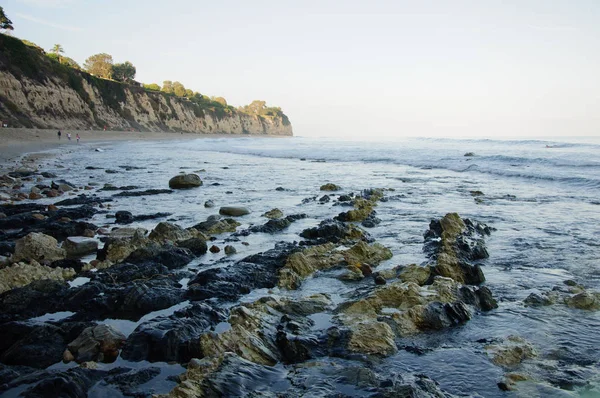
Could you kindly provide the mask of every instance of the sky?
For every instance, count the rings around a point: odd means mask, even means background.
[[[185,0],[2,0],[2,7],[15,26],[14,36],[30,40],[47,50],[59,42],[67,55],[81,64],[91,55],[104,52],[112,55],[115,62],[131,61],[137,68],[136,81],[161,84],[165,80],[180,81],[185,87],[209,96],[223,96],[233,106],[245,105],[256,99],[266,100],[269,106],[280,106],[292,122],[295,135],[367,139],[423,136],[434,137],[475,137],[488,138],[578,136],[600,137],[600,0],[455,0],[451,1],[355,0],[241,0],[217,1]]]

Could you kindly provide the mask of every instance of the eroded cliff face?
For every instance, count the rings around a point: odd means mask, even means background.
[[[292,126],[285,115],[271,116],[252,115],[232,109],[211,109],[203,108],[185,98],[172,97],[158,92],[149,92],[140,87],[97,78],[86,73],[54,64],[44,56],[36,54],[33,49],[21,47],[20,42],[8,42],[5,36],[0,41],[0,120],[14,127],[58,128],[67,129],[96,129],[156,131],[178,131],[194,133],[221,134],[292,135]]]

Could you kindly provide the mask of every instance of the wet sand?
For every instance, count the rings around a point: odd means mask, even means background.
[[[201,134],[165,132],[141,132],[74,130],[61,130],[62,135],[59,141],[57,134],[58,130],[42,129],[8,128],[0,128],[0,163],[7,164],[17,161],[25,154],[41,152],[60,147],[72,147],[77,145],[76,134],[80,135],[80,144],[99,142],[143,140],[188,139],[230,137],[240,137],[237,135]],[[67,133],[71,133],[71,142],[67,137]]]

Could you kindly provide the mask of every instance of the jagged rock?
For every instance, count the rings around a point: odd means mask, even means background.
[[[193,236],[190,232],[175,224],[166,222],[161,222],[150,232],[149,239],[159,242],[167,242],[165,241],[176,242],[182,240],[190,239]]]
[[[213,200],[207,200],[206,202],[205,200],[204,207],[206,208],[210,208],[215,207],[215,204]]]
[[[232,255],[237,253],[237,251],[234,247],[230,245],[226,245],[224,249],[225,254],[228,256]]]
[[[151,242],[145,235],[145,229],[136,229],[131,237],[119,238],[109,238],[102,249],[98,251],[97,259],[101,261],[108,260],[112,262],[118,262],[123,260],[136,250],[146,246]],[[130,230],[125,231],[129,234]]]
[[[284,218],[276,219],[272,219],[266,222],[264,225],[251,227],[249,230],[250,232],[273,233],[278,232],[288,227],[293,222],[299,219],[307,218],[307,214],[296,214],[294,215],[290,215]]]
[[[395,336],[391,328],[388,324],[381,322],[369,322],[367,323],[360,323],[353,328],[351,337],[348,346],[351,351],[366,354],[388,356],[394,354],[397,350],[395,342]]]
[[[209,331],[221,322],[226,321],[226,315],[203,303],[196,303],[190,307],[177,311],[173,315],[166,317],[159,317],[143,323],[137,327],[127,340],[123,349],[122,358],[133,361],[147,360],[153,362],[157,361],[166,362],[174,361],[182,363],[194,358],[200,358],[204,356],[198,341],[200,335]]]
[[[239,206],[225,206],[220,208],[219,213],[220,214],[222,215],[236,217],[245,215],[250,214],[250,210],[245,207]]]
[[[115,222],[119,224],[128,224],[133,222],[134,218],[132,213],[128,211],[117,211],[115,214]]]
[[[23,392],[23,396],[34,398],[49,397],[63,397],[84,398],[88,396],[88,392],[107,372],[91,369],[74,368],[63,371],[55,371],[44,375],[45,377],[41,381],[37,380],[31,380],[38,383]]]
[[[135,249],[125,260],[125,262],[136,264],[141,264],[151,262],[162,264],[170,270],[182,267],[192,261],[194,256],[192,254],[188,249],[171,245],[165,245],[161,246],[155,243],[149,243],[151,244]]]
[[[308,228],[301,232],[300,236],[304,238],[316,241],[318,243],[331,242],[335,243],[361,240],[372,241],[368,233],[353,225],[347,224],[334,220],[329,219],[321,222],[318,227]]]
[[[104,382],[115,386],[126,396],[146,396],[146,391],[137,391],[137,387],[150,381],[161,373],[161,369],[158,367],[149,367],[149,368],[129,370],[125,373],[110,376],[105,378]]]
[[[542,306],[546,306],[554,304],[555,300],[552,299],[549,295],[545,294],[532,293],[524,300],[524,304],[527,306],[538,307]]]
[[[49,266],[53,268],[60,268],[67,269],[71,268],[72,269],[77,273],[81,272],[83,268],[84,264],[78,259],[62,259],[64,260],[59,260],[52,262]]]
[[[203,183],[199,176],[195,174],[182,174],[174,177],[169,180],[169,187],[172,189],[184,189],[196,187],[203,185]]]
[[[66,257],[66,253],[64,249],[58,247],[58,243],[57,240],[50,236],[33,232],[15,242],[15,251],[13,261],[28,260],[45,261],[50,262],[62,259]]]
[[[67,349],[78,363],[89,361],[102,362],[113,362],[116,358],[123,343],[127,337],[111,326],[102,324],[84,329],[80,335],[74,340],[68,344]]]
[[[283,213],[280,209],[276,208],[273,209],[268,211],[263,214],[262,216],[270,219],[279,219],[283,217]]]
[[[398,278],[404,282],[413,282],[421,286],[425,284],[430,278],[431,271],[429,267],[425,267],[419,266],[415,264],[411,264],[400,268],[398,274]]]
[[[288,289],[297,289],[305,278],[310,275],[319,270],[326,270],[337,266],[350,265],[358,265],[365,263],[376,265],[382,261],[391,258],[392,254],[390,250],[379,244],[369,245],[362,241],[360,241],[349,249],[341,252],[333,243],[310,247],[298,252],[291,254],[287,260],[284,267],[279,271],[279,286]]]
[[[97,252],[98,246],[98,242],[94,239],[83,237],[69,237],[62,243],[62,247],[66,252],[67,257],[79,257],[88,254]]]
[[[511,335],[505,340],[499,344],[488,345],[485,348],[493,363],[500,366],[509,367],[513,367],[519,365],[524,360],[537,356],[537,353],[533,346],[524,339],[518,336]]]
[[[89,196],[82,194],[74,198],[67,199],[54,203],[55,206],[60,206],[83,205],[90,205],[96,203],[102,203],[111,202],[114,200],[110,198],[101,198],[94,196]]]
[[[227,232],[235,232],[236,228],[241,225],[241,224],[234,220],[235,219],[228,218],[221,220],[214,218],[210,218],[205,221],[195,225],[191,228],[193,228],[209,235],[216,235]]]
[[[190,238],[185,240],[179,241],[177,242],[177,246],[185,248],[191,251],[193,254],[197,256],[205,254],[209,250],[207,245],[206,240],[199,238]]]
[[[341,190],[341,187],[335,184],[331,183],[329,183],[322,185],[320,188],[321,191],[336,191]]]

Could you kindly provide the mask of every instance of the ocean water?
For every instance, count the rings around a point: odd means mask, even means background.
[[[453,211],[497,229],[486,240],[490,257],[482,262],[487,284],[500,304],[498,309],[474,316],[466,325],[441,332],[426,333],[401,341],[400,345],[425,347],[423,355],[402,351],[371,366],[379,373],[406,372],[426,374],[436,380],[449,393],[467,396],[600,396],[600,313],[570,309],[561,304],[539,308],[525,307],[522,302],[530,293],[547,291],[571,279],[591,290],[600,290],[600,139],[502,140],[401,139],[387,142],[369,142],[306,138],[242,138],[101,144],[103,152],[95,152],[89,143],[69,152],[62,147],[57,159],[46,166],[77,185],[110,183],[117,186],[136,185],[141,189],[168,188],[168,179],[181,172],[197,172],[203,180],[204,187],[155,196],[115,198],[110,211],[127,210],[137,215],[164,212],[172,213],[167,219],[187,228],[216,213],[221,205],[244,205],[253,213],[240,219],[243,229],[267,221],[261,214],[275,207],[287,214],[305,213],[309,216],[292,224],[286,231],[273,235],[255,233],[242,238],[249,246],[229,241],[239,252],[228,259],[232,261],[272,248],[277,241],[300,241],[299,232],[347,209],[318,201],[325,193],[318,190],[327,181],[340,185],[344,194],[369,188],[387,188],[387,200],[376,207],[381,224],[368,230],[376,240],[390,248],[395,257],[379,266],[379,270],[409,263],[423,264],[427,259],[423,251],[423,235],[431,221]],[[517,371],[529,373],[535,382],[521,383],[519,392],[503,392],[496,386],[506,371],[492,364],[484,350],[485,342],[511,335],[523,336],[537,349],[538,357],[526,362]],[[357,286],[324,275],[310,279],[296,292],[275,291],[282,295],[330,294],[335,302],[343,302]],[[224,254],[208,254],[189,266],[215,267]],[[100,213],[91,221],[100,226],[113,226],[113,220]],[[251,301],[268,293],[255,290],[241,300]],[[150,229],[165,218],[134,224]],[[330,314],[317,314],[317,323],[330,324]],[[86,170],[86,166],[116,170],[117,174],[108,174],[103,170]],[[208,199],[215,201],[216,208],[203,207]],[[226,244],[221,238],[213,243],[221,247]],[[115,192],[98,192],[98,196],[110,196]]]

